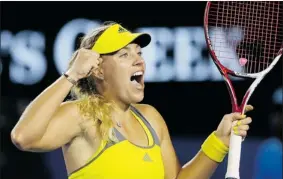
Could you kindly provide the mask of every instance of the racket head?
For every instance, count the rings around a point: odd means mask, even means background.
[[[253,77],[267,69],[273,65],[274,60],[279,60],[275,58],[282,55],[283,39],[283,3],[276,1],[249,1],[245,2],[241,1],[213,1],[207,3],[204,18],[204,26],[205,36],[209,51],[213,60],[221,72],[225,74],[229,74],[234,76],[247,77]]]

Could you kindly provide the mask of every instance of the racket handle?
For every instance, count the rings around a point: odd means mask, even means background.
[[[230,144],[228,158],[227,173],[226,171],[225,179],[240,179],[239,172],[240,163],[241,151],[242,137],[234,134],[233,129],[231,132]]]

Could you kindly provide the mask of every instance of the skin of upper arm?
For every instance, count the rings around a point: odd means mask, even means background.
[[[149,121],[159,137],[162,156],[164,165],[165,173],[165,179],[173,179],[177,178],[177,176],[180,170],[181,170],[181,166],[178,159],[174,148],[171,139],[168,129],[168,128],[162,116],[161,115],[153,106],[145,104],[140,104],[135,106],[136,108],[140,110],[147,120]]]
[[[75,137],[80,135],[82,130],[81,131],[80,122],[80,117],[78,109],[75,103],[73,102],[66,102],[62,103],[58,110],[52,118],[47,128],[45,133],[41,139],[31,145],[31,151],[40,152],[42,152],[51,151],[61,147],[66,144],[70,142]]]

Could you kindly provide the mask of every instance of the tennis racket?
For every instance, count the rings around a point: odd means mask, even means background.
[[[232,112],[239,112],[243,114],[246,105],[252,94],[258,85],[263,79],[273,68],[279,60],[283,51],[283,29],[282,2],[276,1],[213,1],[207,3],[204,18],[204,28],[206,41],[211,57],[225,80],[229,93],[232,105]],[[232,130],[228,158],[228,164],[225,179],[240,179],[239,173],[242,137],[235,135]],[[241,103],[238,104],[236,93],[232,81],[232,77],[249,78],[254,78],[253,82],[247,90],[243,98]]]

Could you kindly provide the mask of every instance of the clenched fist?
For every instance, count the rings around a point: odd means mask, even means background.
[[[73,79],[77,81],[90,75],[96,70],[101,62],[101,59],[99,54],[92,50],[84,49],[78,49],[73,55],[71,59],[73,62],[71,66],[67,72],[65,73],[68,75]]]

